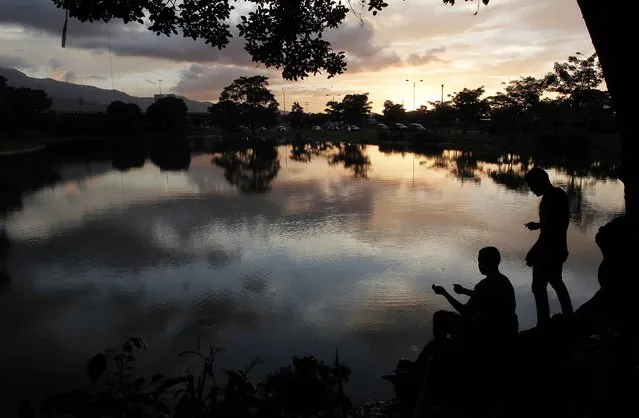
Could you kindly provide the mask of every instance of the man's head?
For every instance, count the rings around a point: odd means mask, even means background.
[[[546,171],[538,167],[534,167],[525,174],[525,179],[529,187],[534,194],[538,196],[542,196],[551,185],[549,177]]]
[[[494,247],[485,247],[480,250],[478,256],[478,261],[479,269],[482,274],[487,275],[492,273],[498,271],[498,267],[500,263],[501,259],[500,253],[498,249]]]

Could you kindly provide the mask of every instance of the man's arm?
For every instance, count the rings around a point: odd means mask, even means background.
[[[524,225],[527,229],[528,229],[532,231],[537,230],[539,230],[541,226],[539,222],[529,222]]]
[[[467,313],[467,309],[466,305],[462,303],[457,300],[451,295],[446,291],[442,294],[455,310],[457,310],[460,314],[464,315]]]
[[[471,297],[473,296],[474,290],[466,288],[459,284],[455,284],[453,288],[456,293],[458,294],[465,295]]]
[[[466,305],[458,301],[451,295],[441,286],[437,285],[433,285],[432,288],[436,294],[444,296],[448,301],[460,314],[464,315],[468,310]]]

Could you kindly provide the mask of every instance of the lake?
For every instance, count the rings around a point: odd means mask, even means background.
[[[392,370],[400,357],[413,359],[430,338],[432,312],[448,307],[444,299],[432,293],[432,284],[473,286],[480,278],[475,257],[480,248],[494,244],[502,252],[502,271],[515,285],[521,329],[535,325],[535,307],[530,287],[531,271],[522,261],[537,235],[524,228],[524,223],[537,219],[538,198],[528,191],[521,177],[532,161],[518,155],[478,155],[453,150],[419,155],[367,146],[318,144],[314,146],[282,146],[251,151],[215,153],[197,147],[173,153],[147,154],[139,150],[114,151],[106,157],[51,155],[40,156],[38,178],[33,181],[5,165],[5,186],[2,190],[0,229],[5,229],[12,245],[0,265],[4,273],[0,291],[1,369],[3,403],[86,385],[85,363],[94,353],[119,345],[129,336],[143,336],[150,349],[139,357],[140,373],[149,376],[152,372],[179,373],[192,363],[176,354],[196,347],[197,340],[226,348],[218,360],[218,368],[241,368],[258,355],[265,361],[254,371],[256,379],[289,363],[292,356],[312,355],[332,362],[336,350],[353,371],[346,390],[355,401],[392,395],[391,385],[379,377]],[[568,239],[570,252],[563,275],[576,307],[593,295],[598,287],[596,273],[601,256],[593,240],[598,228],[623,210],[623,185],[596,163],[588,163],[584,170],[548,163],[551,180],[569,192],[572,213]],[[552,312],[560,310],[553,291],[549,291]],[[14,180],[24,186],[8,187]]]

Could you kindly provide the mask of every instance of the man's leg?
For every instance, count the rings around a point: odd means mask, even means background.
[[[449,334],[458,335],[464,334],[465,324],[463,317],[458,313],[442,310],[433,313],[433,340],[426,344],[420,353],[415,363],[421,365],[425,364],[426,359],[434,355],[442,349],[442,346],[446,346],[446,338]]]
[[[547,270],[549,276],[548,281],[555,291],[559,300],[563,315],[569,315],[573,313],[573,308],[569,293],[563,281],[562,274],[562,263],[557,263],[547,267],[549,268]]]
[[[548,281],[546,271],[543,265],[533,265],[532,277],[533,275],[532,284],[532,290],[536,304],[537,316],[537,325],[545,325],[550,319],[548,295],[547,290]]]

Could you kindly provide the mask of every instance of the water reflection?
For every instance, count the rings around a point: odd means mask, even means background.
[[[502,250],[504,269],[517,287],[518,307],[523,327],[535,319],[529,287],[529,271],[522,261],[530,244],[521,224],[536,213],[538,200],[517,182],[529,167],[538,163],[535,157],[456,151],[382,153],[376,146],[317,143],[217,152],[159,157],[143,148],[110,150],[107,158],[65,160],[60,156],[39,165],[58,173],[56,184],[27,188],[11,171],[3,178],[19,196],[20,206],[8,212],[4,222],[12,247],[0,269],[6,273],[0,308],[0,326],[6,339],[21,343],[0,346],[0,355],[8,366],[0,378],[18,400],[20,391],[48,391],[50,387],[34,388],[32,376],[50,376],[42,384],[56,387],[74,370],[69,389],[83,378],[85,358],[131,335],[143,335],[151,345],[148,360],[153,372],[170,367],[177,352],[190,348],[199,334],[203,341],[227,346],[222,367],[242,367],[258,354],[267,360],[264,372],[288,362],[291,356],[309,353],[330,360],[336,346],[355,372],[348,390],[355,396],[386,396],[389,388],[377,377],[400,357],[408,357],[429,338],[432,312],[441,307],[429,288],[432,283],[475,278],[477,248],[494,244]],[[572,253],[566,265],[566,282],[577,303],[590,297],[597,287],[596,272],[599,253],[593,241],[594,232],[623,206],[622,186],[594,162],[593,169],[567,172],[561,167],[549,169],[554,182],[570,191],[574,211],[568,238]],[[50,356],[39,355],[44,343]]]
[[[7,271],[6,270],[7,259],[10,246],[10,242],[9,237],[3,226],[0,226],[0,294],[10,291],[10,279]]]
[[[289,158],[293,161],[297,162],[310,163],[314,157],[322,157],[326,159],[331,166],[342,166],[352,172],[355,178],[366,178],[372,165],[369,157],[366,152],[366,145],[361,144],[339,143],[325,141],[321,141],[308,143],[300,142],[293,143]]]
[[[188,142],[185,141],[173,142],[159,144],[153,147],[150,152],[150,160],[163,171],[183,171],[189,168],[191,161],[191,150]]]
[[[143,167],[149,155],[146,147],[139,145],[130,145],[128,146],[115,146],[113,152],[112,163],[112,167],[119,171],[125,172],[131,169],[138,169]]]
[[[569,197],[571,208],[571,218],[574,224],[586,229],[596,219],[600,218],[604,214],[584,198],[591,193],[584,191],[590,188],[594,193],[594,188],[607,181],[616,182],[619,168],[619,164],[612,162],[593,161],[583,157],[571,158],[538,154],[532,157],[510,153],[496,154],[484,151],[477,153],[467,150],[444,150],[420,153],[422,166],[432,170],[443,170],[463,184],[467,182],[480,184],[483,176],[488,176],[493,182],[511,191],[523,194],[529,193],[528,187],[524,179],[525,173],[533,166],[538,166],[552,170],[565,176],[558,180],[558,184],[565,189]],[[406,152],[406,148],[395,149],[386,147],[384,151],[388,154],[398,153],[403,156]],[[621,214],[619,209],[615,214]]]
[[[7,215],[10,212],[21,209],[24,196],[28,194],[56,184],[60,179],[60,174],[53,168],[48,163],[40,154],[31,158],[25,157],[18,157],[14,159],[3,158],[0,162],[0,218]]]
[[[335,147],[338,149],[329,156],[329,165],[342,165],[353,172],[354,177],[366,178],[371,165],[370,159],[366,153],[366,146],[358,144],[341,144]]]
[[[241,192],[264,192],[269,190],[270,184],[276,177],[280,169],[281,165],[278,156],[278,149],[274,147],[263,146],[259,146],[254,148],[249,149],[225,151],[220,155],[216,155],[213,159],[213,164],[224,169],[224,176],[230,184],[235,185]]]
[[[331,151],[332,151],[339,145],[326,141],[318,141],[314,142],[293,142],[290,154],[290,158],[292,161],[310,163],[313,157],[323,156],[327,157]]]

